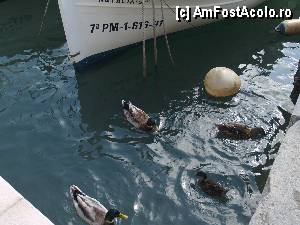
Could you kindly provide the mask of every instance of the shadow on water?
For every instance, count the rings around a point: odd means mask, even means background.
[[[57,1],[50,1],[49,7],[46,15],[42,32],[40,36],[37,36],[41,25],[41,21],[46,5],[46,1],[27,0],[25,4],[17,0],[1,1],[0,12],[0,55],[13,56],[21,51],[31,49],[52,48],[60,46],[65,42],[64,34],[59,12]]]
[[[298,69],[295,75],[294,76],[293,86],[294,86],[292,91],[290,97],[293,103],[296,104],[297,101],[299,97],[300,91],[300,61],[299,59],[298,65]]]

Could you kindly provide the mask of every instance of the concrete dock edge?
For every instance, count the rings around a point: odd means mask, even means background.
[[[251,219],[249,225],[289,225],[300,224],[300,101],[299,98],[290,121],[290,126],[282,143],[269,175],[268,179],[263,192],[263,197],[259,204],[259,205]]]
[[[292,125],[298,121],[300,120],[300,98],[298,98],[298,100],[295,106],[293,113],[291,117],[290,125]]]
[[[55,225],[47,218],[37,209],[20,194],[7,182],[0,176],[0,224],[3,225]]]

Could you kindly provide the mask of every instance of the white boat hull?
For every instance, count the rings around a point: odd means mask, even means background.
[[[145,0],[144,14],[145,16],[145,24],[143,21],[141,0],[58,0],[62,19],[71,57],[74,63],[77,63],[85,61],[93,56],[106,53],[109,51],[143,41],[143,33],[144,27],[146,39],[153,38],[153,30],[152,26],[153,16],[153,11],[150,0]],[[265,0],[186,0],[183,5],[182,0],[164,0],[168,5],[163,4],[165,24],[167,33],[175,32],[196,26],[200,26],[214,21],[213,20],[203,19],[192,19],[191,23],[184,22],[177,22],[175,12],[176,6],[180,6],[184,7],[187,5],[192,7],[199,6],[202,8],[212,8],[216,5],[228,9],[235,8],[241,6],[254,7]],[[163,35],[163,22],[162,18],[160,0],[155,0],[155,14],[156,28],[158,36]]]

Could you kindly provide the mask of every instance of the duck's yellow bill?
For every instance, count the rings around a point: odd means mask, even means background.
[[[120,213],[118,216],[118,218],[123,219],[128,219],[128,216],[124,214]]]

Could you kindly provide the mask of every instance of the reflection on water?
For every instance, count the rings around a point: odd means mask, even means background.
[[[169,36],[176,58],[176,68],[171,68],[163,39],[158,42],[160,64],[158,73],[143,79],[142,74],[140,48],[132,48],[104,65],[76,74],[67,56],[68,52],[61,29],[52,35],[50,25],[41,38],[30,43],[24,42],[29,36],[12,41],[16,46],[1,46],[0,51],[0,119],[1,125],[0,174],[56,224],[83,224],[76,215],[68,194],[68,186],[74,183],[109,207],[116,207],[129,214],[129,219],[121,224],[247,224],[254,211],[269,170],[273,162],[288,124],[293,105],[289,97],[291,92],[300,54],[300,46],[296,38],[280,36],[272,32],[272,28],[277,22],[265,20],[261,21],[225,21],[195,30],[183,32]],[[206,95],[202,82],[204,74],[212,67],[226,65],[242,75],[242,90],[232,98],[217,100]],[[131,127],[124,119],[121,112],[121,99],[128,99],[160,119],[164,125],[162,131],[156,134],[143,133]],[[229,121],[242,122],[252,126],[263,126],[268,132],[267,136],[259,140],[236,141],[217,138],[214,124]],[[190,185],[195,182],[196,169],[206,170],[211,178],[230,188],[229,201],[221,202],[193,189]],[[1,2],[9,8],[14,1]],[[54,10],[49,14],[58,18],[58,12]],[[10,43],[6,39],[0,36],[0,42]],[[275,1],[268,1],[272,5],[279,4]],[[41,14],[42,6],[35,12]],[[36,4],[30,1],[29,6]]]
[[[24,50],[33,49],[37,51],[41,49],[57,47],[59,42],[60,45],[64,39],[63,27],[60,21],[60,17],[56,1],[50,1],[48,12],[45,18],[45,25],[40,37],[38,34],[41,23],[41,19],[46,5],[46,1],[27,0],[26,3],[18,0],[9,0],[5,1],[0,1],[0,55],[12,56],[21,52]]]

